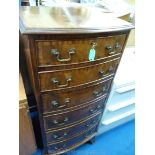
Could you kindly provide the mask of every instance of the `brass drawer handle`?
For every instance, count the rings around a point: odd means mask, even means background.
[[[66,78],[66,84],[62,84],[61,86],[60,82],[55,78],[52,78],[51,80],[55,85],[56,83],[58,87],[61,88],[68,86],[70,81],[72,81],[72,78],[70,76]]]
[[[115,49],[117,49],[121,48],[121,45],[117,42],[115,45]]]
[[[88,133],[84,135],[84,138],[86,138],[90,135]]]
[[[67,62],[71,60],[71,55],[76,53],[76,52],[75,48],[71,48],[68,50],[69,56],[69,57],[65,59],[60,58],[59,55],[60,54],[58,50],[59,49],[51,49],[51,54],[55,56],[56,56],[57,61],[62,62]]]
[[[109,70],[109,74],[112,74],[114,71],[114,69],[111,65],[108,70]]]
[[[101,109],[101,106],[99,105],[95,108],[90,110],[91,113],[94,113]]]
[[[58,146],[54,147],[55,151],[56,150],[64,149],[66,146],[66,144],[65,144]]]
[[[105,73],[105,71],[103,69],[99,70],[99,75],[102,77],[109,75],[114,73],[114,67],[113,66],[109,66],[108,71],[107,72],[109,73]]]
[[[113,49],[111,45],[107,45],[105,48],[106,51],[107,49],[108,53],[109,54],[111,54],[109,55],[113,54]]]
[[[65,104],[60,106],[58,102],[54,100],[55,101],[51,101],[50,106],[52,108],[60,108],[67,107],[67,104],[70,103],[70,98],[65,98],[64,103]]]
[[[97,44],[97,42],[96,41],[92,41],[91,44],[92,48],[96,48]]]
[[[69,118],[68,120],[68,117],[64,117],[66,118],[62,121],[58,122],[57,120],[53,120],[53,123],[56,125],[63,125],[68,122]]]
[[[54,135],[53,136],[54,139],[59,140],[64,138],[69,135],[68,134],[66,131],[62,136]]]
[[[59,103],[58,102],[54,100],[55,101],[51,101],[50,106],[50,107],[55,108],[59,107]]]
[[[65,98],[64,102],[66,103],[64,104],[67,104],[71,102],[70,99],[71,98]]]
[[[104,70],[100,70],[99,73],[99,75],[104,76],[105,74]]]
[[[86,128],[87,127],[93,126],[96,122],[96,120],[92,121],[94,122],[90,122],[86,124]]]
[[[106,92],[106,87],[103,87],[101,91],[102,92],[94,91],[93,94],[94,95],[97,97],[101,96],[102,94]]]
[[[115,54],[117,51],[117,50],[121,48],[121,45],[117,42],[114,46],[113,48],[111,45],[107,45],[105,48],[106,51],[108,51],[108,54],[111,55]]]

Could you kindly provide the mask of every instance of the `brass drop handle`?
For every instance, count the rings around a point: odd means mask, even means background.
[[[93,94],[94,95],[96,96],[94,97],[98,97],[102,95],[102,92],[99,93],[98,91],[94,91]]]
[[[71,102],[70,99],[71,98],[65,98],[64,102],[66,103],[64,104],[67,104]]]
[[[87,132],[84,136],[84,138],[87,138],[89,135]]]
[[[94,121],[87,124],[86,123],[86,127],[90,127],[90,126],[95,124],[96,123],[95,119]]]
[[[68,58],[60,58],[59,54],[60,54],[58,50],[59,49],[51,49],[51,54],[55,56],[56,56],[57,61],[62,62],[67,62],[71,60],[71,55],[76,53],[76,52],[75,48],[70,48],[68,51],[68,56],[69,54]]]
[[[103,87],[101,91],[102,92],[95,91],[94,90],[93,95],[95,95],[95,97],[98,97],[101,96],[104,92],[105,94],[106,88],[107,87]]]
[[[86,127],[90,127],[90,124],[86,124]]]
[[[107,45],[105,48],[108,52],[110,55],[113,51],[113,49],[111,45]]]
[[[101,107],[99,104],[96,108],[90,110],[91,113],[94,113],[98,111]]]
[[[68,133],[67,132],[63,132],[65,133],[61,136],[55,135],[57,134],[53,135],[54,140],[55,139],[58,140],[62,139],[68,135]]]
[[[109,69],[108,69],[110,74],[111,74],[115,71],[114,70],[113,66],[110,66]]]
[[[65,148],[66,146],[66,144],[62,144],[64,145],[57,146],[53,149],[58,150]]]
[[[60,88],[62,88],[68,86],[70,81],[72,81],[71,75],[70,77],[69,75],[66,79],[66,84],[60,84],[60,83],[56,78],[52,78],[51,81],[52,82],[55,84]]]
[[[99,70],[99,75],[104,76],[105,75],[105,71],[103,70]]]
[[[69,102],[70,104],[70,98],[65,98],[64,103],[64,105],[60,105],[57,101],[53,100],[55,101],[51,101],[50,106],[52,108],[61,108],[66,107]]]
[[[108,51],[108,54],[111,55],[115,54],[117,51],[117,50],[121,48],[121,46],[118,42],[112,47],[111,45],[107,45],[105,48],[106,51]]]
[[[109,73],[105,73],[104,69],[103,71],[103,69],[99,70],[99,75],[102,77],[109,75],[107,74],[112,74],[114,71],[114,67],[113,66],[109,66],[108,71],[105,71],[107,72]]]
[[[59,103],[58,102],[54,100],[53,102],[52,100],[50,104],[52,108],[55,108],[59,107]]]
[[[94,40],[92,43],[91,41],[92,48],[95,49],[97,45],[97,44]]]
[[[121,48],[121,45],[118,43],[115,44],[115,49],[117,49]]]
[[[64,120],[59,122],[60,121],[54,120],[53,119],[53,123],[56,125],[63,125],[68,122],[69,118],[68,120],[68,116],[67,118],[66,116]]]

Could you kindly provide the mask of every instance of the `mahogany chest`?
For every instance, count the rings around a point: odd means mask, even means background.
[[[32,87],[36,98],[39,115],[45,154],[61,154],[73,149],[90,140],[95,137],[102,116],[115,74],[123,53],[129,33],[133,26],[129,23],[117,18],[112,17],[98,9],[94,8],[76,7],[66,7],[54,6],[52,7],[22,7],[20,11],[20,33],[23,44],[23,51],[26,60]]]

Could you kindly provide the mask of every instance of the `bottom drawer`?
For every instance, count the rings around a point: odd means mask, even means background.
[[[89,129],[90,128],[96,124],[98,124],[100,119],[102,116],[101,112],[94,115],[94,116],[84,121],[80,122],[80,123],[70,127],[64,128],[66,129],[61,129],[53,131],[53,130],[49,132],[46,132],[47,141],[49,142],[58,141],[70,138],[73,136],[77,135],[79,133]]]
[[[57,153],[63,151],[65,152],[65,150],[69,149],[74,146],[83,141],[87,138],[96,133],[97,131],[97,127],[98,127],[97,125],[95,126],[90,129],[86,131],[80,135],[69,140],[58,143],[53,144],[49,144],[48,149],[48,153]]]

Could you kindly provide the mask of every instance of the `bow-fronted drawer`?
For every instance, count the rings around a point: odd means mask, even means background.
[[[74,136],[80,133],[85,131],[86,130],[87,130],[92,127],[98,124],[100,119],[102,116],[102,114],[100,113],[92,117],[77,124],[70,127],[70,126],[65,128],[65,129],[63,128],[58,130],[57,128],[57,130],[53,130],[46,132],[46,135],[48,143],[60,141],[65,140]]]
[[[103,62],[99,64],[88,66],[76,68],[62,70],[58,70],[50,71],[39,72],[40,86],[41,92],[44,92],[52,90],[59,90],[61,89],[74,87],[81,86],[87,84],[92,84],[93,82],[97,82],[98,80],[102,80],[108,77],[110,77],[114,75],[119,62],[120,58],[115,58],[115,59],[104,62]]]
[[[105,105],[105,97],[101,99],[88,105],[82,106],[76,109],[71,110],[66,112],[58,113],[59,114],[48,115],[44,116],[44,124],[46,131],[53,129],[64,127],[70,125],[74,123],[77,123],[85,119],[86,119],[92,115],[96,115],[95,114],[102,111]]]
[[[105,80],[104,80],[94,85],[90,85],[84,89],[82,88],[81,88],[74,90],[70,89],[64,90],[59,90],[45,93],[41,95],[42,102],[43,108],[43,113],[46,114],[51,112],[55,113],[59,112],[63,110],[68,110],[74,107],[80,106],[85,104],[89,104],[91,100],[92,101],[93,101],[107,94],[110,86],[111,84],[112,78],[110,78]]]
[[[48,149],[48,153],[59,153],[59,155],[61,151],[64,152],[68,150],[66,149],[70,149],[72,147],[79,146],[80,143],[84,143],[85,140],[85,142],[88,141],[90,138],[91,140],[92,135],[96,134],[97,130],[97,126],[95,126],[90,129],[86,131],[81,134],[70,139],[65,141],[54,143],[49,144],[48,147],[49,151]]]
[[[68,40],[70,39],[62,40],[35,40],[37,59],[37,65],[40,67],[56,66],[65,65],[75,64],[84,63],[91,61],[99,60],[116,55],[121,53],[123,49],[127,35],[123,34],[124,35],[118,35],[106,37],[92,38],[80,39],[76,39]],[[89,55],[92,48],[95,52],[95,54],[93,59],[91,59]]]

